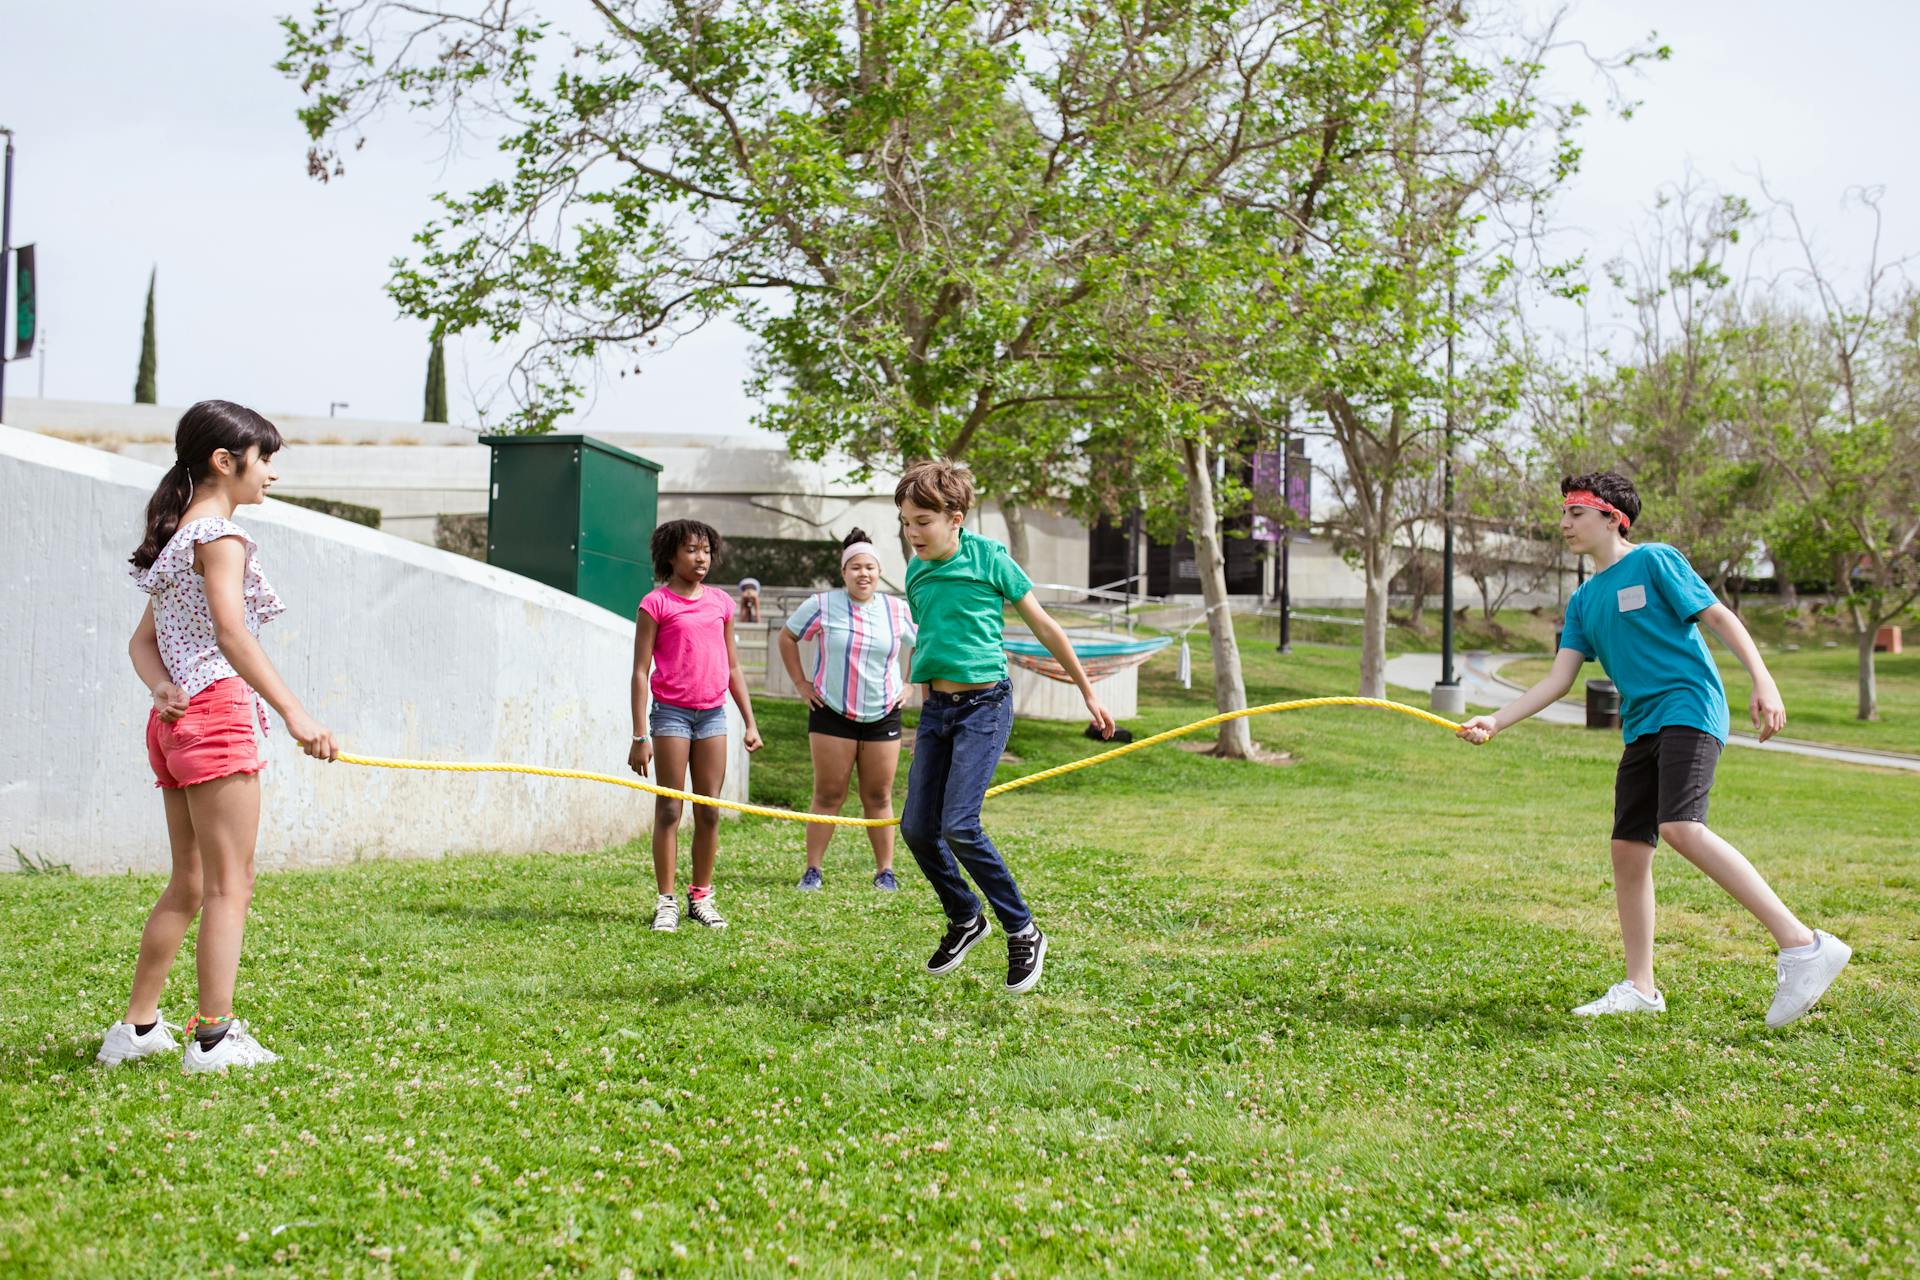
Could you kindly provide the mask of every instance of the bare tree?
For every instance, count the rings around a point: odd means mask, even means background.
[[[1857,291],[1847,297],[1820,261],[1812,239],[1790,203],[1774,202],[1791,227],[1805,265],[1781,281],[1784,294],[1753,310],[1740,332],[1748,375],[1742,404],[1745,431],[1786,477],[1789,496],[1774,519],[1771,542],[1786,572],[1814,565],[1824,567],[1855,636],[1858,661],[1858,719],[1879,719],[1875,643],[1880,627],[1904,617],[1920,598],[1920,292],[1901,281],[1901,263],[1882,258],[1880,191],[1868,188],[1853,193],[1873,225],[1872,247]]]

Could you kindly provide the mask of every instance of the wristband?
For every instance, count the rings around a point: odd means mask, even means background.
[[[639,743],[648,741],[650,737],[650,734],[643,734],[639,735],[635,735],[632,740],[635,743]]]

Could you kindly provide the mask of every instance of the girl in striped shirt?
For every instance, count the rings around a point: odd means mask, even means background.
[[[809,732],[814,772],[812,812],[838,815],[857,764],[862,811],[867,818],[891,818],[892,793],[901,744],[901,705],[905,694],[899,659],[912,644],[916,628],[905,600],[879,592],[880,566],[874,547],[865,533],[857,528],[844,539],[840,562],[845,588],[813,595],[789,618],[777,641],[789,676],[810,707]],[[810,891],[822,888],[824,855],[835,828],[825,824],[809,824],[806,836],[806,868],[797,888]],[[868,828],[876,863],[873,886],[886,892],[898,889],[892,869],[894,832],[891,826]],[[812,675],[804,673],[799,641],[818,641]]]

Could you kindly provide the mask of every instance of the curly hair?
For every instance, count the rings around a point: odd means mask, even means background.
[[[1562,477],[1559,488],[1563,496],[1576,491],[1587,491],[1607,502],[1625,515],[1629,523],[1638,523],[1641,510],[1640,499],[1631,481],[1616,472],[1607,471]]]
[[[678,519],[658,525],[649,542],[655,580],[664,582],[673,575],[673,558],[684,545],[697,539],[704,539],[709,547],[712,565],[718,565],[723,552],[723,542],[717,530],[703,521],[688,519]]]

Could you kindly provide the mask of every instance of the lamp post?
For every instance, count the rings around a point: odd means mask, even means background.
[[[1292,403],[1287,402],[1278,442],[1281,467],[1281,491],[1287,510],[1287,518],[1281,528],[1278,585],[1280,612],[1277,651],[1284,656],[1292,653],[1291,635],[1290,546],[1293,515],[1292,456],[1290,434]]]
[[[0,330],[6,329],[12,252],[10,235],[12,178],[14,149],[12,129],[0,125],[0,134],[5,136],[4,163],[4,189],[0,193]],[[0,333],[0,422],[5,420],[5,377],[8,341],[5,333]]]
[[[1438,714],[1457,715],[1466,711],[1465,692],[1455,673],[1453,629],[1455,605],[1454,576],[1454,492],[1453,458],[1454,442],[1454,342],[1453,323],[1455,308],[1454,280],[1450,275],[1448,298],[1448,329],[1446,341],[1445,412],[1445,454],[1443,462],[1443,515],[1442,666],[1441,679],[1431,690],[1431,707]]]

